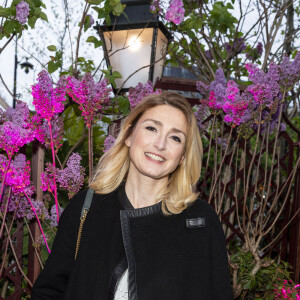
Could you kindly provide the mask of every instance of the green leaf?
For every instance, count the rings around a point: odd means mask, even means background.
[[[112,77],[115,78],[113,79],[122,78],[122,76],[118,71],[114,71],[112,74]]]
[[[6,17],[10,15],[10,9],[8,8],[4,8],[0,6],[0,17]]]
[[[48,22],[48,20],[47,15],[43,12],[40,13],[40,18],[45,21]]]
[[[111,19],[109,15],[106,15],[105,18],[105,20],[107,24],[107,26],[111,26]]]
[[[95,37],[93,36],[91,36],[87,38],[86,42],[90,43],[94,43],[94,47],[96,48],[100,46],[102,46],[102,44],[103,44],[101,40],[99,40]]]
[[[112,10],[113,15],[118,16],[120,16],[122,13],[125,7],[125,5],[120,2],[118,2],[116,6],[113,7],[113,12]]]
[[[105,18],[108,13],[106,12],[105,8],[98,8],[98,10],[94,9],[98,12],[98,18],[100,19]]]
[[[47,48],[48,50],[53,52],[57,51],[57,49],[55,45],[49,45]]]
[[[37,16],[33,16],[29,18],[28,21],[28,25],[32,28],[34,28],[36,22],[38,18]]]
[[[128,98],[121,96],[119,96],[117,100],[118,102],[120,111],[125,115],[127,115],[129,112],[130,108],[130,104]]]
[[[54,72],[59,68],[59,64],[56,63],[52,61],[51,60],[48,64],[48,71],[50,74]]]
[[[110,124],[112,122],[111,119],[105,116],[103,116],[101,120],[102,122]]]
[[[85,61],[84,57],[78,57],[78,62],[84,62]]]
[[[14,32],[16,25],[17,25],[15,21],[10,21],[6,20],[3,27],[3,31],[6,33],[11,34]]]
[[[87,0],[88,3],[94,5],[98,5],[103,1],[101,0]]]

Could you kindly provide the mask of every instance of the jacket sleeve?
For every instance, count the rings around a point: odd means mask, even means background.
[[[51,252],[43,270],[35,282],[31,294],[31,300],[58,300],[63,299],[66,289],[71,271],[74,264],[74,258],[77,235],[79,224],[80,212],[83,201],[80,201],[80,197],[84,199],[83,193],[87,191],[78,193],[73,199],[71,199],[69,204],[63,212],[60,218],[57,232],[53,244]]]
[[[214,211],[215,216],[214,217],[214,225],[212,230],[211,243],[212,267],[212,276],[213,300],[233,300],[233,293],[231,285],[227,254],[226,247],[225,235],[218,217]]]

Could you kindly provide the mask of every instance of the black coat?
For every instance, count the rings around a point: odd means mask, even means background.
[[[81,192],[73,198],[61,217],[52,250],[44,269],[36,281],[32,290],[32,300],[60,299],[85,300],[102,300],[113,299],[116,285],[120,277],[128,265],[129,273],[128,279],[129,293],[129,300],[233,300],[228,266],[224,234],[218,218],[213,208],[205,201],[197,200],[179,215],[164,216],[161,211],[161,203],[149,207],[134,209],[126,196],[123,186],[108,195],[94,195],[93,201],[85,222],[77,259],[74,261],[76,242],[80,219],[80,214],[86,191]]]

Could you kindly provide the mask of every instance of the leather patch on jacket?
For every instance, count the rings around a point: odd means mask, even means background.
[[[207,226],[205,224],[205,218],[204,218],[198,217],[200,218],[192,218],[184,220],[186,221],[186,228],[192,228],[203,227]]]

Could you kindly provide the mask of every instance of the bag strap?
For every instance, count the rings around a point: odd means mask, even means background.
[[[91,205],[92,199],[93,199],[94,191],[93,189],[89,189],[87,192],[84,202],[81,212],[80,222],[77,239],[75,253],[74,260],[76,260],[78,254],[80,243],[83,227],[84,223]]]
[[[90,208],[93,197],[94,191],[93,189],[88,189],[84,202],[81,212],[81,218],[82,218],[85,212],[85,210],[89,210],[89,208]]]

